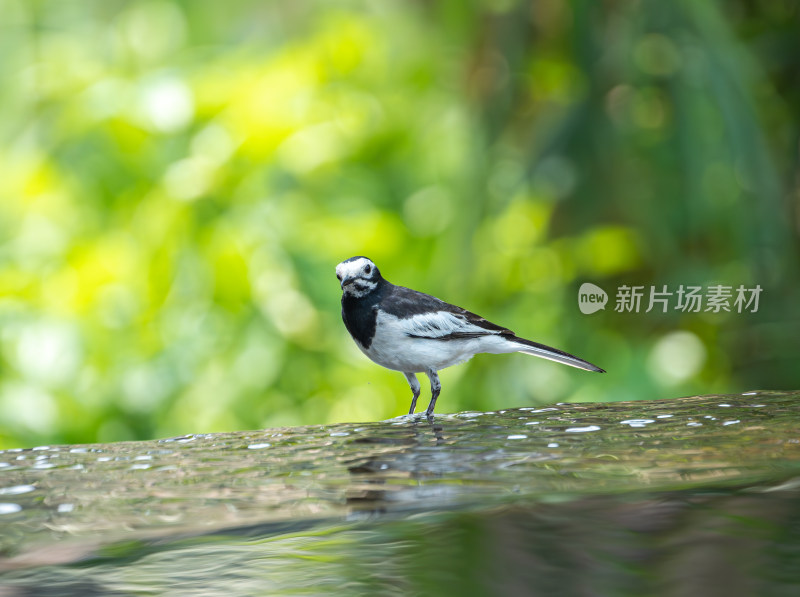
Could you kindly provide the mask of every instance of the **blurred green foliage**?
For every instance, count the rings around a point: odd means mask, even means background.
[[[0,0],[0,447],[59,442],[107,441],[269,426],[380,419],[405,413],[410,395],[403,376],[374,365],[358,352],[340,322],[335,263],[358,253],[372,257],[388,279],[460,304],[529,337],[567,350],[607,368],[608,375],[592,375],[521,355],[479,358],[444,372],[440,410],[489,409],[562,401],[621,400],[798,386],[798,125],[800,121],[800,15],[796,2],[623,0],[608,2],[540,0],[348,1],[118,1]],[[620,284],[763,286],[758,313],[614,313],[613,292]],[[578,311],[577,288],[585,280],[598,284],[611,294],[608,308],[589,316]]]

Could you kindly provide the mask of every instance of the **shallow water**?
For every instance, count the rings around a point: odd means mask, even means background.
[[[407,417],[376,423],[291,428],[100,445],[41,447],[0,452],[0,595],[135,595],[418,594],[514,595],[519,594],[633,595],[798,594],[800,574],[800,393],[761,392],[627,403],[569,404],[486,413],[438,414],[434,423]]]

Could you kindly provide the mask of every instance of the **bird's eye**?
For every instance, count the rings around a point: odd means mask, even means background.
[[[370,274],[371,272],[371,265],[367,264],[364,270],[366,274]]]

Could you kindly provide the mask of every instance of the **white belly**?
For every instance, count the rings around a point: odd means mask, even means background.
[[[491,337],[457,340],[441,340],[410,337],[398,317],[379,313],[375,335],[369,348],[365,348],[356,342],[360,349],[372,360],[383,367],[404,372],[424,372],[429,369],[438,370],[466,361],[478,352],[511,352],[505,345],[501,348],[500,343],[507,344],[499,338]]]

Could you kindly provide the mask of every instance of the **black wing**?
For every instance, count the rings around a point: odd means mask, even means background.
[[[404,287],[392,285],[381,301],[381,310],[404,321],[408,336],[445,340],[464,339],[496,334],[513,337],[514,333],[506,328],[497,325],[476,314],[457,306],[445,302],[435,297]]]

